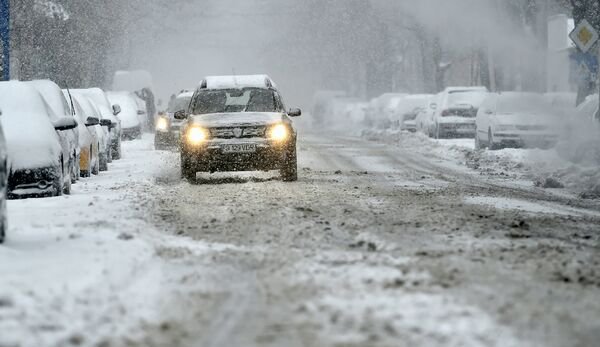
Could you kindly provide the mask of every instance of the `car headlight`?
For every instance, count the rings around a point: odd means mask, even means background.
[[[269,129],[268,133],[268,137],[272,140],[280,142],[288,139],[290,134],[289,130],[287,126],[283,124],[277,124]]]
[[[208,130],[205,129],[200,127],[191,127],[187,132],[186,137],[189,144],[196,145],[201,144],[209,139],[209,134]]]
[[[156,126],[156,130],[161,131],[167,131],[169,127],[169,123],[167,119],[163,117],[161,117],[157,119]]]
[[[496,127],[496,131],[512,131],[516,130],[516,126],[514,125],[497,125]]]

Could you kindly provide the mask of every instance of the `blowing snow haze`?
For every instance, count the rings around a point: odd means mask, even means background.
[[[596,33],[600,28],[600,0],[0,0],[0,143],[0,347],[414,347],[576,347],[598,346],[600,327],[600,106]]]

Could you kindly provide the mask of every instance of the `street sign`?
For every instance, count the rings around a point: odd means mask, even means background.
[[[599,38],[599,34],[597,30],[584,18],[570,34],[569,36],[572,40],[582,52],[586,53],[592,48]]]
[[[0,0],[0,80],[5,81],[10,80],[10,13],[9,0]]]
[[[599,66],[598,61],[598,56],[592,52],[584,53],[578,51],[570,54],[570,58],[576,62],[577,66],[581,66],[585,67],[586,71],[594,75],[598,73]]]

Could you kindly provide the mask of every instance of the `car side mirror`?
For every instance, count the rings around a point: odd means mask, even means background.
[[[111,120],[107,119],[104,119],[100,120],[100,125],[106,127],[111,127],[112,123]]]
[[[86,120],[86,126],[95,126],[100,124],[100,122],[99,118],[95,117],[88,117]]]
[[[113,115],[117,116],[117,115],[121,113],[122,109],[121,109],[120,105],[116,104],[112,106],[113,111]]]
[[[53,122],[54,128],[58,131],[64,131],[71,130],[77,127],[79,125],[78,124],[74,118],[70,117],[62,117],[57,120],[57,121]]]
[[[293,109],[290,109],[288,113],[288,116],[291,117],[299,117],[303,114],[302,113],[301,109],[297,108]]]
[[[174,118],[178,120],[186,120],[188,117],[188,115],[186,111],[185,110],[181,110],[174,113]]]

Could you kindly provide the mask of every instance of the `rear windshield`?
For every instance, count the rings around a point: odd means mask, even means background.
[[[192,114],[228,113],[243,112],[280,112],[281,109],[278,104],[275,92],[267,89],[250,88],[244,89],[208,90],[199,92],[196,96],[193,102]]]
[[[479,108],[482,103],[487,96],[487,92],[481,91],[458,91],[454,92],[450,92],[448,98],[448,107],[463,105],[467,105],[472,106],[475,108]]]

